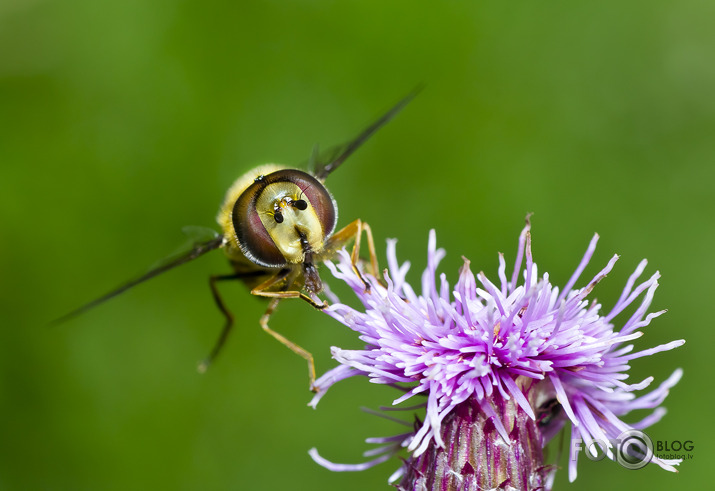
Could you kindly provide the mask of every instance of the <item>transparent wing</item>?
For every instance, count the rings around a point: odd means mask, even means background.
[[[381,117],[369,126],[354,139],[347,143],[331,148],[321,155],[316,144],[309,162],[309,170],[315,177],[322,181],[348,158],[353,153],[361,146],[377,131],[401,111],[420,91],[422,87],[419,87],[400,101]]]
[[[212,250],[222,247],[225,239],[213,230],[201,227],[184,227],[183,232],[191,237],[191,242],[179,252],[172,255],[155,265],[146,273],[132,280],[96,299],[53,321],[52,324],[59,324],[77,316],[91,309],[139,284],[157,276],[167,271],[197,258]]]
[[[193,245],[199,242],[206,242],[214,239],[219,237],[219,233],[212,229],[207,227],[197,226],[185,226],[181,228],[183,235],[186,235]]]

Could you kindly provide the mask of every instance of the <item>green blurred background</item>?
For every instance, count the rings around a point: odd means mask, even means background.
[[[427,89],[327,181],[340,206],[341,225],[359,217],[371,223],[384,259],[384,238],[397,236],[399,257],[412,260],[414,281],[425,263],[427,231],[434,227],[448,255],[441,268],[454,281],[463,254],[472,260],[473,269],[495,277],[498,250],[512,261],[525,214],[533,211],[535,259],[557,284],[565,283],[595,231],[603,238],[585,277],[598,271],[614,252],[623,255],[615,270],[594,292],[607,308],[617,297],[626,278],[644,256],[663,277],[652,309],[670,309],[647,329],[639,349],[685,337],[685,347],[634,363],[632,381],[654,374],[658,384],[680,365],[686,374],[667,400],[668,416],[648,431],[654,440],[695,440],[693,455],[676,476],[654,466],[632,472],[610,462],[580,461],[578,481],[569,485],[565,469],[558,474],[556,489],[694,489],[711,481],[705,463],[713,459],[712,306],[715,127],[715,4],[709,0],[572,2],[566,1],[159,1],[3,0],[0,4],[0,320],[0,490],[384,489],[397,460],[358,474],[334,474],[313,463],[306,452],[315,445],[325,457],[341,462],[362,462],[363,438],[394,434],[402,428],[358,410],[390,403],[395,392],[354,378],[333,388],[315,410],[309,409],[305,363],[259,330],[257,321],[265,305],[239,284],[222,286],[239,325],[218,362],[202,377],[195,364],[208,353],[223,323],[206,285],[208,274],[229,272],[221,253],[215,253],[150,282],[61,327],[47,328],[47,322],[140,273],[181,244],[182,225],[214,226],[214,216],[230,182],[251,167],[265,162],[302,163],[318,141],[323,147],[346,141],[421,82]],[[284,302],[271,325],[314,353],[320,373],[333,366],[328,346],[360,346],[346,329],[299,302]]]

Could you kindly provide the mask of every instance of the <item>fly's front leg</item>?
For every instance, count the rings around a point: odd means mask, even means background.
[[[336,250],[343,246],[353,238],[355,241],[352,249],[351,258],[351,264],[353,270],[361,280],[365,286],[366,291],[370,291],[370,285],[359,270],[357,266],[361,243],[362,232],[365,232],[370,260],[372,274],[377,280],[381,282],[379,274],[378,264],[372,232],[370,226],[358,218],[334,234],[329,240],[328,247],[331,250]]]
[[[292,285],[292,278],[289,282],[288,279],[292,272],[286,269],[280,271],[263,283],[251,290],[251,294],[258,296],[281,299],[286,298],[299,298],[305,301],[318,310],[324,309],[327,305],[323,303],[318,303],[309,296],[297,290],[288,290]],[[281,290],[271,290],[283,282],[287,282]]]
[[[270,318],[281,300],[285,298],[302,298],[316,308],[321,310],[325,308],[327,304],[319,304],[308,296],[297,290],[286,290],[291,286],[291,282],[287,280],[290,275],[290,271],[280,271],[273,277],[255,288],[250,292],[254,295],[272,298],[269,305],[260,320],[260,324],[263,330],[292,351],[306,360],[308,364],[310,390],[316,393],[317,389],[314,384],[316,379],[316,374],[314,360],[311,353],[270,328],[268,324]],[[285,281],[286,283],[284,286],[285,290],[274,291],[268,290]]]

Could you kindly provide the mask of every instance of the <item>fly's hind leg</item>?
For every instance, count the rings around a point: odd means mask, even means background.
[[[310,390],[316,393],[317,389],[314,384],[316,379],[316,374],[313,356],[310,352],[270,328],[268,324],[270,318],[281,300],[287,298],[300,298],[311,304],[315,308],[321,310],[325,308],[327,304],[320,304],[308,296],[297,290],[288,290],[292,282],[289,278],[291,272],[289,270],[280,272],[252,290],[252,295],[262,296],[271,298],[269,305],[260,320],[260,324],[263,330],[292,351],[306,360],[308,364],[309,376]],[[269,290],[282,283],[285,283],[282,290]]]
[[[357,266],[359,259],[362,233],[365,232],[370,260],[370,264],[372,271],[372,275],[382,284],[380,277],[373,236],[370,226],[358,218],[334,234],[329,240],[328,246],[329,250],[334,251],[342,247],[353,238],[355,239],[351,254],[351,259],[352,269],[361,280],[365,286],[366,291],[370,291],[370,285],[359,270]]]
[[[214,360],[221,350],[225,343],[230,333],[234,323],[234,319],[233,315],[226,306],[218,290],[217,282],[231,280],[240,279],[261,274],[261,272],[253,273],[237,273],[226,275],[212,275],[209,279],[209,283],[215,303],[224,316],[226,320],[219,337],[209,355],[202,361],[198,364],[198,372],[205,373],[209,366]]]

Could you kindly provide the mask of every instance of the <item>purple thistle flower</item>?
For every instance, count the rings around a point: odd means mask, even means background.
[[[350,285],[365,309],[358,311],[334,299],[326,313],[358,333],[366,347],[362,350],[344,350],[333,346],[332,355],[341,364],[325,374],[315,383],[319,390],[310,404],[314,407],[334,383],[357,374],[367,376],[371,382],[395,386],[405,392],[393,406],[421,394],[426,397],[426,417],[410,431],[393,437],[366,440],[383,446],[365,454],[379,457],[358,465],[334,464],[322,458],[314,448],[310,453],[316,462],[334,471],[361,470],[387,460],[404,446],[412,455],[390,480],[405,476],[400,486],[405,489],[446,479],[448,469],[465,489],[506,484],[513,487],[549,488],[553,479],[553,470],[542,465],[541,448],[570,420],[572,440],[611,442],[628,429],[642,429],[656,423],[666,412],[659,406],[682,375],[680,368],[652,392],[636,397],[634,392],[646,388],[653,380],[652,376],[637,384],[626,384],[630,360],[679,347],[683,339],[635,353],[629,343],[642,335],[640,330],[665,311],[646,313],[658,284],[659,272],[635,286],[647,263],[642,261],[628,280],[622,294],[611,311],[600,315],[601,305],[586,299],[593,289],[612,269],[619,256],[615,256],[585,287],[574,288],[594,252],[598,236],[594,236],[582,260],[563,289],[551,285],[548,274],[539,277],[532,257],[529,221],[519,237],[518,253],[511,279],[507,280],[505,259],[500,253],[497,285],[480,273],[475,277],[466,258],[453,291],[442,273],[436,281],[437,266],[446,252],[437,248],[435,231],[429,234],[428,265],[422,276],[422,295],[416,294],[405,278],[410,263],[397,263],[395,239],[387,242],[389,272],[384,273],[384,284],[371,275],[364,275],[371,285],[369,293],[351,267],[349,255],[342,250],[338,264],[327,264],[334,276]],[[629,425],[619,418],[634,409],[654,409],[653,413],[638,423]],[[640,305],[619,330],[614,330],[613,319],[640,297]],[[570,444],[569,479],[575,480],[578,451]],[[654,459],[650,461],[672,472],[679,461]],[[496,450],[480,457],[474,453],[487,444]],[[429,475],[429,466],[442,466],[438,477]],[[606,455],[615,459],[610,444]]]

